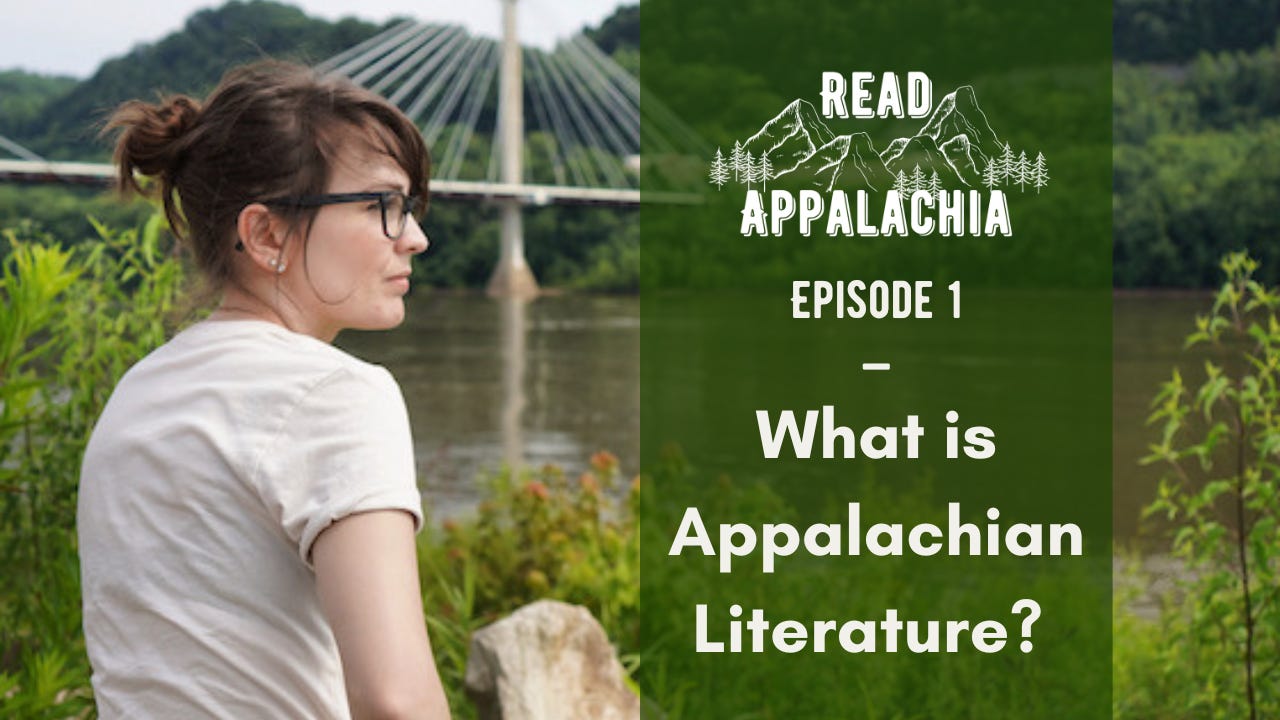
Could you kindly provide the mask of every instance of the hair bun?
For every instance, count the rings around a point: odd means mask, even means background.
[[[158,114],[165,127],[166,135],[172,140],[176,140],[182,137],[194,124],[200,110],[199,105],[191,98],[181,95],[170,97],[163,105],[159,106]]]
[[[200,104],[185,95],[174,95],[155,105],[135,100],[120,105],[109,119],[104,132],[120,129],[121,133],[117,141],[114,155],[118,169],[121,186],[138,189],[138,184],[133,176],[134,170],[146,176],[172,177],[178,168],[187,136],[196,123],[200,112]]]

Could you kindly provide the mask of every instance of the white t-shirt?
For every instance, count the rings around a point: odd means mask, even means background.
[[[421,499],[416,484],[407,412],[397,384],[387,370],[361,361],[319,340],[261,321],[207,321],[188,328],[129,370],[116,388],[94,430],[82,467],[78,513],[85,636],[101,718],[349,718],[338,648],[318,602],[309,551],[316,537],[332,522],[356,512],[380,509],[408,510],[422,524]]]

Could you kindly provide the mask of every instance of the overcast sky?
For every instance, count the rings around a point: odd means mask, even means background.
[[[187,17],[198,10],[222,5],[222,0],[19,0],[5,3],[0,34],[0,69],[20,68],[31,71],[89,77],[103,60],[125,54],[137,44],[153,42],[180,28]],[[378,23],[395,16],[409,16],[423,21],[460,22],[476,33],[499,36],[500,0],[284,0],[312,15],[332,20],[351,15]],[[619,6],[635,0],[518,0],[519,30],[523,43],[547,46],[589,24],[596,25]]]

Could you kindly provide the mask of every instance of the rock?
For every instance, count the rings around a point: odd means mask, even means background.
[[[476,703],[480,720],[639,720],[640,700],[623,682],[624,672],[602,627],[584,607],[544,599],[521,608],[508,617],[475,632],[471,642],[465,681],[467,691]]]

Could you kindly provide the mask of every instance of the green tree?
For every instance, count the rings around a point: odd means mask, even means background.
[[[1252,278],[1258,264],[1243,253],[1231,253],[1220,264],[1227,276],[1208,315],[1199,318],[1186,346],[1211,345],[1219,362],[1206,361],[1204,382],[1192,392],[1177,370],[1156,397],[1150,422],[1161,427],[1161,436],[1144,463],[1164,462],[1174,474],[1160,483],[1157,497],[1146,513],[1162,515],[1175,526],[1172,553],[1187,565],[1192,579],[1186,581],[1191,620],[1169,641],[1182,646],[1180,661],[1193,663],[1202,690],[1192,700],[1216,717],[1274,717],[1280,710],[1280,693],[1274,681],[1261,682],[1280,660],[1280,535],[1280,390],[1280,295]]]

